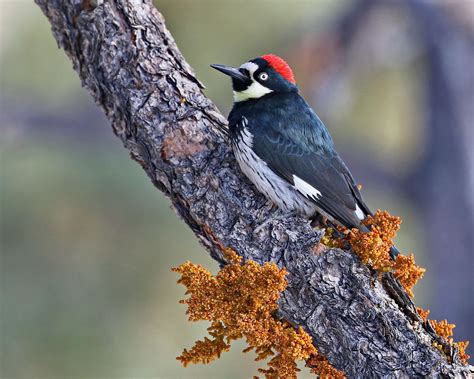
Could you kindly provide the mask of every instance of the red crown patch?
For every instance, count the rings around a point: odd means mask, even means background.
[[[260,58],[262,58],[268,62],[268,64],[284,78],[290,82],[294,84],[296,84],[295,78],[293,73],[290,67],[285,60],[278,56],[273,54],[266,54],[268,55],[264,55]]]

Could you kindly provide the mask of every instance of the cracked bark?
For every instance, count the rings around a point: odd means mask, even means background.
[[[202,91],[203,87],[180,53],[161,16],[149,0],[85,0],[81,1],[35,0],[51,23],[54,37],[70,58],[84,86],[107,115],[115,133],[147,173],[154,185],[169,197],[176,211],[193,231],[214,259],[223,264],[220,246],[233,247],[242,257],[260,262],[273,261],[289,270],[288,286],[279,303],[279,316],[297,325],[301,325],[310,333],[317,348],[337,368],[354,378],[381,377],[469,377],[470,370],[458,362],[450,363],[432,344],[430,337],[417,324],[412,324],[366,267],[350,252],[333,249],[313,249],[324,232],[312,228],[306,220],[297,217],[283,218],[278,210],[269,209],[265,200],[240,173],[224,134],[226,120]]]

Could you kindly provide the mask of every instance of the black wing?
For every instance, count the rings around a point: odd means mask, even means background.
[[[253,135],[253,148],[256,154],[268,164],[278,175],[286,180],[322,210],[346,227],[357,227],[360,223],[361,217],[357,214],[372,214],[363,200],[351,174],[344,163],[335,150],[332,140],[325,127],[316,114],[306,107],[292,107],[290,117],[284,118],[292,120],[292,125],[288,125],[276,127],[270,123],[274,117],[258,117],[254,122],[261,125],[252,125],[249,119],[249,127]]]

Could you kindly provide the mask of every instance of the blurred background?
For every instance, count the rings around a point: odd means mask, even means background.
[[[81,85],[65,54],[57,48],[46,19],[30,0],[0,0],[0,107],[1,270],[0,275],[0,378],[250,378],[258,367],[251,354],[242,355],[243,344],[237,344],[216,363],[183,369],[175,357],[205,334],[206,323],[188,324],[184,306],[177,303],[184,293],[170,269],[189,259],[214,271],[218,268],[170,208],[169,201],[156,189],[113,134],[108,123]],[[474,339],[473,274],[474,144],[474,4],[473,0],[431,1],[318,0],[278,1],[159,0],[155,2],[184,55],[207,87],[206,92],[226,115],[232,102],[230,83],[208,67],[210,63],[240,64],[249,59],[270,52],[283,56],[292,65],[301,90],[332,132],[336,145],[356,177],[370,206],[389,210],[404,220],[396,245],[404,252],[415,252],[417,262],[428,270],[415,289],[417,306],[432,309],[431,317],[456,323],[455,340]],[[300,377],[310,377],[304,369]]]

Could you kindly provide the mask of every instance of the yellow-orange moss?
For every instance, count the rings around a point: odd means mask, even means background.
[[[447,340],[451,337],[453,336],[453,329],[455,328],[455,324],[449,324],[446,319],[444,320],[439,321],[433,320],[429,320],[429,322],[437,334]]]
[[[286,322],[276,319],[272,314],[277,308],[277,301],[281,293],[286,287],[286,271],[269,262],[261,265],[253,261],[248,261],[242,264],[241,259],[234,251],[225,248],[224,253],[229,263],[214,276],[201,266],[187,262],[172,270],[182,275],[178,282],[187,288],[186,294],[190,296],[181,302],[188,306],[187,312],[190,321],[205,320],[211,321],[211,325],[208,329],[210,336],[201,341],[197,341],[190,350],[185,349],[178,358],[185,366],[190,363],[208,363],[219,357],[221,353],[229,350],[231,341],[240,338],[245,338],[248,346],[245,352],[254,350],[257,356],[256,360],[271,358],[266,369],[258,369],[267,378],[296,378],[298,360],[307,360],[312,356],[318,356],[317,349],[313,346],[311,337],[301,328],[296,329]],[[323,370],[329,370],[329,365],[326,361]]]
[[[427,321],[427,318],[430,312],[430,310],[426,310],[422,308],[418,307],[416,307],[418,313],[421,317],[423,321]]]
[[[423,276],[425,269],[416,265],[413,253],[407,256],[399,254],[395,261],[391,259],[389,254],[390,248],[394,245],[392,241],[400,227],[401,222],[400,218],[392,216],[386,211],[382,211],[378,210],[373,217],[369,215],[363,223],[369,227],[370,231],[365,234],[357,229],[352,229],[348,234],[348,239],[354,251],[365,264],[369,265],[376,270],[380,272],[392,271],[410,296],[413,297],[412,289],[419,279]],[[460,358],[462,362],[466,363],[469,358],[465,351],[469,343],[468,341],[454,342],[452,338],[453,334],[454,324],[450,324],[445,320],[440,321],[430,320],[429,321],[436,333],[458,349]],[[424,310],[421,308],[416,308],[423,321],[427,321],[429,310]],[[326,233],[325,238],[322,243],[328,242],[332,246],[337,246],[332,237],[332,233]]]
[[[391,259],[389,252],[392,245],[393,247],[393,239],[400,227],[401,221],[399,217],[392,216],[386,211],[382,211],[378,210],[373,217],[369,215],[363,223],[369,227],[370,231],[365,233],[357,229],[352,229],[348,235],[349,241],[354,251],[364,263],[369,265],[376,270],[380,272],[393,271],[394,275],[398,278],[409,295],[413,296],[412,288],[423,275],[426,270],[416,265],[413,254],[406,256],[399,254],[395,261]]]
[[[466,353],[466,350],[469,344],[469,341],[461,341],[459,342],[455,342],[454,345],[458,348],[458,352],[460,360],[464,363],[467,364],[470,357],[471,356]]]
[[[469,345],[469,341],[464,341],[456,342],[452,339],[454,327],[455,329],[455,324],[449,324],[446,319],[441,321],[431,320],[427,320],[431,325],[437,334],[445,339],[452,345],[458,349],[458,354],[459,358],[463,363],[467,363],[467,361],[470,357],[465,351],[468,345]]]
[[[325,233],[323,237],[321,238],[320,243],[321,243],[330,248],[343,248],[344,242],[343,240],[336,238],[334,238],[334,229],[330,227],[325,229]]]
[[[428,321],[437,334],[458,349],[459,358],[463,363],[467,363],[467,361],[470,357],[465,351],[468,345],[469,345],[469,341],[465,341],[455,342],[452,337],[455,324],[451,324],[446,321],[448,320],[435,321],[437,320],[428,320],[429,310],[425,310],[421,308],[417,307],[417,311],[423,320],[424,322]]]
[[[412,289],[414,286],[423,275],[426,270],[416,265],[415,260],[413,254],[406,256],[399,254],[396,259],[393,268],[395,277],[399,279],[400,282],[405,289],[412,298],[413,296]]]
[[[314,355],[306,362],[306,366],[311,368],[311,372],[316,374],[319,378],[324,379],[343,379],[347,377],[344,374],[336,369],[330,364],[326,358],[320,355]]]
[[[393,262],[390,258],[389,251],[393,244],[392,240],[396,235],[401,223],[400,218],[392,216],[386,211],[382,211],[378,210],[374,216],[368,216],[364,222],[365,225],[369,227],[370,231],[366,233],[354,228],[349,232],[349,241],[354,251],[364,263],[369,265],[378,271],[387,271],[391,270],[393,266]]]

